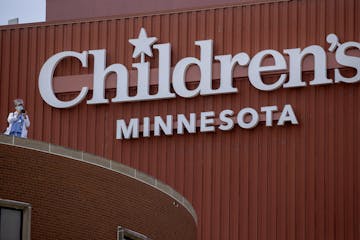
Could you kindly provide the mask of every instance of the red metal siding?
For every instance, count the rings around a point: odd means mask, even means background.
[[[186,0],[155,0],[151,1],[145,0],[137,0],[135,5],[132,0],[123,0],[120,2],[116,0],[79,0],[75,1],[65,0],[46,0],[46,20],[48,21],[74,19],[79,19],[109,16],[120,16],[135,15],[147,13],[147,14],[151,13],[167,11],[176,11],[195,8],[196,9],[213,7],[218,6],[244,5],[258,3],[282,1],[290,1],[288,0],[204,0],[200,1]]]
[[[200,97],[189,99],[178,98],[169,100],[89,106],[84,102],[71,109],[63,110],[52,108],[43,102],[37,89],[37,78],[43,62],[55,53],[66,50],[80,51],[103,48],[107,49],[107,64],[122,63],[131,68],[133,48],[127,39],[137,37],[140,27],[145,27],[149,36],[157,36],[161,43],[171,42],[172,48],[172,65],[183,57],[199,55],[199,49],[194,44],[195,40],[214,39],[214,55],[231,53],[246,52],[252,56],[262,49],[272,49],[303,48],[317,43],[327,49],[326,37],[327,33],[336,33],[341,41],[360,41],[360,2],[356,0],[302,0],[237,7],[232,7],[127,18],[48,25],[44,24],[14,28],[4,26],[0,31],[0,98],[1,102],[0,117],[2,130],[6,125],[5,119],[12,106],[11,100],[17,97],[25,98],[32,122],[29,134],[32,138],[81,150],[119,161],[151,175],[170,185],[185,196],[195,206],[199,219],[198,239],[287,239],[335,239],[360,239],[359,227],[360,221],[360,175],[359,152],[360,118],[359,114],[360,84],[338,84],[263,92],[251,87],[247,78],[236,78],[233,83],[240,91],[235,94]],[[271,105],[282,106],[287,103],[292,104],[301,125],[268,128],[263,125],[251,130],[244,130],[237,127],[230,132],[202,133],[144,138],[121,141],[115,140],[115,119],[195,112],[213,110],[218,113],[225,108],[237,111],[243,107],[250,106],[258,109],[262,106]],[[82,69],[77,61],[68,59],[61,63],[56,71],[57,76],[92,73],[92,60],[89,69]],[[76,94],[59,94],[65,99],[72,99]],[[311,80],[313,73],[303,73],[305,80]],[[152,68],[157,68],[157,59],[150,59]],[[109,97],[114,95],[114,89],[105,93]],[[353,69],[346,69],[347,74],[354,74]],[[333,78],[333,69],[327,72]],[[278,79],[277,75],[266,78]]]

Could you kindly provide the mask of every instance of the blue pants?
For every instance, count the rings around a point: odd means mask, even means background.
[[[10,132],[10,134],[9,135],[17,137],[21,137],[21,132]]]

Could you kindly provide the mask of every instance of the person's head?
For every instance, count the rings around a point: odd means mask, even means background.
[[[21,112],[24,110],[24,101],[21,99],[15,99],[14,102],[15,107],[16,111],[20,113]]]

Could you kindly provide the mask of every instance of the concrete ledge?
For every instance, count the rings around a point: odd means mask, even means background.
[[[169,186],[158,180],[155,182],[155,186],[160,190],[164,192],[168,192],[170,195],[174,195],[174,190]],[[176,200],[183,202],[181,201],[182,199],[180,198]]]
[[[67,157],[69,157],[77,159],[82,159],[83,154],[82,152],[67,148],[60,146],[49,144],[49,152],[52,153],[60,155]],[[38,148],[37,150],[39,150]]]
[[[155,183],[155,178],[152,177],[144,173],[140,172],[136,170],[135,175],[135,177],[150,185],[153,185],[154,187]]]
[[[110,168],[110,163],[111,161],[101,157],[91,154],[87,153],[83,153],[82,161],[83,159],[86,162],[90,162],[94,164],[95,164],[108,168]]]
[[[26,139],[24,138],[20,138],[14,137],[14,145],[21,146],[23,147],[35,149],[43,151],[49,151],[49,144],[47,143],[42,142],[33,140]]]
[[[136,170],[130,167],[115,161],[111,161],[110,164],[110,168],[114,171],[123,173],[123,174],[131,177],[135,177],[135,172]]]
[[[90,164],[105,168],[112,171],[131,177],[148,185],[159,190],[174,199],[174,205],[179,204],[185,207],[192,216],[197,224],[197,216],[195,211],[193,207],[190,202],[179,193],[169,186],[162,182],[148,175],[130,167],[120,163],[101,157],[91,154],[60,146],[34,140],[28,139],[19,138],[2,134],[0,134],[0,144],[10,145],[18,147],[25,148],[38,151],[62,156],[68,158],[81,161]]]
[[[14,142],[14,137],[5,135],[4,134],[0,134],[0,143],[11,144],[15,143]]]

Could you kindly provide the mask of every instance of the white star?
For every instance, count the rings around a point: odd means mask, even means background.
[[[153,56],[151,48],[151,45],[155,43],[157,40],[157,38],[156,37],[152,37],[148,38],[147,35],[147,34],[144,28],[141,28],[139,35],[137,39],[129,39],[129,41],[133,46],[134,44],[135,48],[133,54],[133,58],[135,58],[139,56],[141,54],[143,59],[143,55],[144,53],[147,55],[151,57]]]

